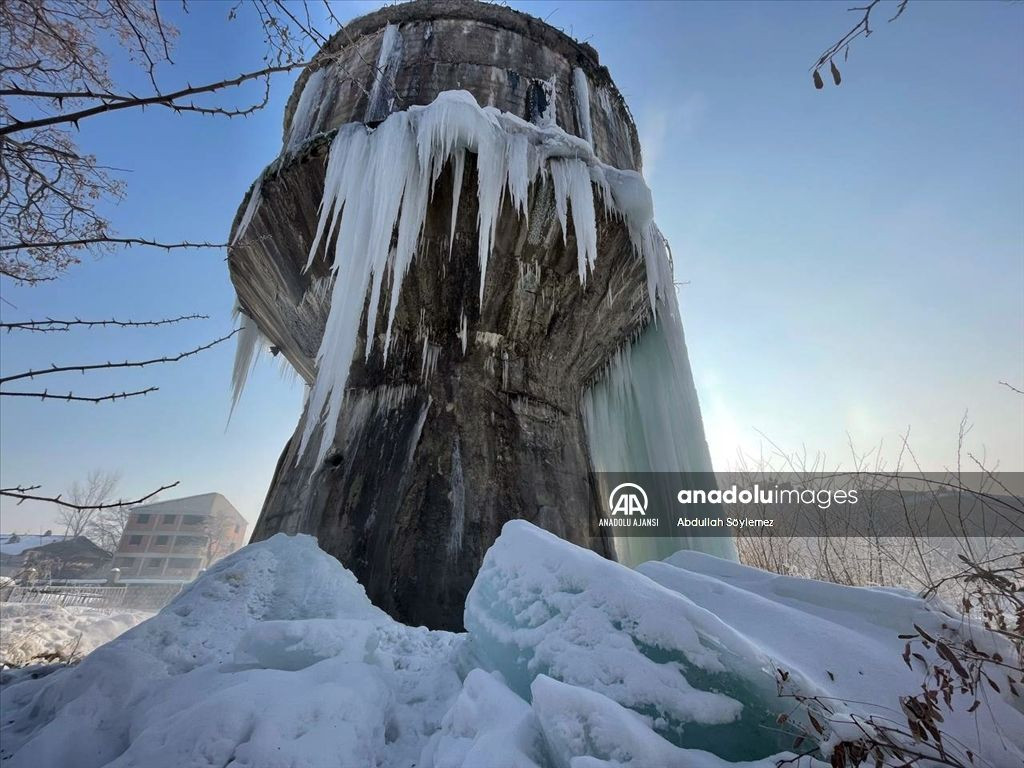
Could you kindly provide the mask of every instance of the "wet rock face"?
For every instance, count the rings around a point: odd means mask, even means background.
[[[468,154],[454,234],[450,239],[454,179],[450,166],[437,181],[415,259],[402,285],[387,362],[381,332],[368,359],[353,363],[332,449],[318,466],[315,450],[297,451],[307,412],[284,450],[252,539],[259,540],[280,531],[309,533],[357,575],[376,604],[404,623],[460,630],[464,600],[484,554],[507,520],[521,517],[611,558],[611,542],[589,536],[589,512],[594,502],[579,397],[614,352],[645,324],[650,311],[643,260],[635,255],[623,222],[598,216],[598,262],[585,287],[580,284],[574,231],[564,237],[556,215],[550,177],[532,189],[526,218],[505,205],[499,217],[481,304],[479,297],[475,155]],[[499,6],[445,1],[391,6],[354,22],[332,40],[297,85],[286,115],[284,150],[251,194],[259,194],[228,261],[242,309],[309,384],[316,376],[315,360],[329,310],[328,263],[323,252],[303,271],[316,228],[330,138],[340,123],[382,120],[388,112],[432,101],[441,90],[468,89],[481,105],[493,105],[539,124],[548,119],[572,134],[583,135],[572,85],[577,67],[589,81],[590,121],[596,155],[607,163],[632,170],[639,166],[639,151],[629,113],[593,51],[532,18]],[[382,316],[396,287],[385,285]],[[246,199],[236,219],[234,237],[249,205]]]
[[[591,119],[595,151],[602,161],[620,169],[640,170],[639,140],[627,107],[593,48],[577,42],[535,18],[502,6],[458,0],[422,0],[388,7],[351,22],[330,40],[311,67],[301,74],[286,110],[284,126],[285,148],[298,146],[305,139],[349,122],[377,123],[393,111],[431,103],[441,91],[463,89],[471,92],[481,106],[491,106],[535,122],[552,107],[552,120],[569,133],[583,136],[572,86],[576,66],[583,70],[589,82]],[[312,110],[297,109],[304,97]]]

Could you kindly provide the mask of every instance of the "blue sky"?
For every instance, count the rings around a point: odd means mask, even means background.
[[[974,425],[966,448],[1006,470],[1024,471],[1024,400],[997,382],[1024,383],[1024,6],[1004,3],[911,3],[903,17],[889,26],[880,12],[875,34],[854,44],[841,87],[813,90],[807,66],[856,21],[839,3],[510,3],[594,45],[633,110],[639,129],[659,223],[673,247],[689,347],[712,452],[719,467],[760,448],[763,434],[788,450],[822,451],[838,462],[848,457],[847,436],[863,451],[883,441],[885,455],[894,456],[905,430],[924,469],[937,470],[956,463],[957,429],[965,411]],[[126,372],[46,378],[47,387],[94,394],[159,385],[156,394],[112,405],[0,401],[0,483],[37,484],[55,494],[96,468],[121,471],[126,497],[180,479],[172,496],[219,490],[254,522],[278,457],[298,418],[303,390],[269,362],[258,367],[228,427],[231,347],[228,343],[182,363]],[[250,118],[227,121],[153,110],[82,122],[80,144],[107,164],[127,169],[127,197],[107,212],[121,235],[223,241],[244,190],[279,150],[283,106],[295,77],[275,79],[271,104]],[[161,253],[137,248],[84,262],[55,283],[25,289],[2,284],[4,320],[59,316],[148,319],[200,312],[211,319],[155,330],[113,330],[43,335],[7,335],[0,341],[5,374],[33,366],[156,356],[180,352],[228,332],[233,294],[222,252]],[[226,20],[231,3],[192,3],[189,16],[166,4],[182,33],[163,83],[206,81],[259,67],[264,45],[252,19]],[[0,501],[3,531],[50,528],[53,514],[43,505],[14,506]],[[145,80],[128,62],[115,59],[114,72],[127,86],[145,90]],[[377,3],[338,3],[337,12],[346,19],[376,7]]]

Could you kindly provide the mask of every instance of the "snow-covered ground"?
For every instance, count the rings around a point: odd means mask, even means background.
[[[21,535],[9,534],[0,534],[0,554],[7,555],[20,555],[26,550],[65,540],[65,535],[47,535],[25,534]]]
[[[789,691],[831,700],[839,723],[851,714],[890,713],[899,695],[918,692],[923,670],[905,666],[899,634],[917,625],[934,634],[951,619],[903,591],[843,587],[771,574],[688,551],[631,571],[521,521],[513,521],[490,549],[467,602],[464,635],[400,626],[372,605],[353,576],[307,537],[278,535],[243,549],[214,566],[157,615],[93,652],[81,664],[0,688],[3,717],[0,744],[5,767],[107,766],[125,768],[368,766],[434,768],[628,768],[756,766],[770,768],[786,756],[805,717],[791,700],[777,697],[776,668],[787,670]],[[1019,766],[1024,760],[1024,716],[1005,692],[988,691],[983,706],[970,715],[958,700],[942,727],[973,751],[978,765]],[[790,765],[821,765],[807,756]]]
[[[31,603],[4,603],[0,604],[0,666],[18,666],[42,660],[46,657],[66,659],[84,656],[152,615],[141,611],[114,611],[82,606],[65,607]]]

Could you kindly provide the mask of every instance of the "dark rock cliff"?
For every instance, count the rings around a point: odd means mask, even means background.
[[[309,533],[356,574],[374,602],[403,622],[447,629],[461,629],[463,602],[485,552],[507,520],[521,517],[607,556],[614,556],[610,540],[589,537],[589,512],[595,502],[579,398],[612,354],[645,324],[650,313],[644,261],[636,256],[620,220],[598,217],[598,260],[585,288],[579,282],[574,231],[563,241],[549,179],[531,189],[528,217],[521,217],[506,203],[499,217],[481,305],[479,299],[475,156],[469,154],[453,239],[449,243],[453,174],[446,169],[436,185],[415,259],[402,286],[387,365],[379,343],[365,363],[360,354],[352,367],[332,450],[318,467],[313,449],[299,456],[298,443],[308,412],[283,452],[252,540],[282,531]],[[303,271],[314,236],[331,138],[340,124],[355,121],[376,124],[392,111],[429,103],[443,90],[466,89],[479,101],[535,122],[551,115],[564,131],[583,136],[572,83],[578,67],[589,83],[592,141],[597,158],[621,169],[640,169],[639,145],[629,112],[594,51],[533,18],[497,5],[442,0],[395,5],[356,20],[332,38],[298,82],[286,113],[283,150],[243,201],[233,228],[229,267],[242,310],[309,384],[316,377],[315,361],[330,305],[323,281],[330,269],[322,248],[308,271]]]

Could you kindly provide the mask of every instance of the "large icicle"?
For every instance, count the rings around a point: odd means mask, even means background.
[[[236,298],[232,311],[232,317],[239,330],[237,336],[235,357],[232,374],[232,399],[229,420],[240,398],[251,371],[255,365],[259,351],[267,345],[266,340],[253,319],[244,314],[240,304]],[[258,187],[252,194],[258,194]]]
[[[596,220],[589,168],[581,161],[573,159],[556,159],[551,161],[550,167],[554,189],[556,211],[563,233],[563,243],[568,234],[567,221],[567,206],[571,205],[577,245],[579,280],[585,285],[588,272],[594,268],[597,254],[597,243]]]
[[[327,74],[327,68],[320,68],[310,74],[305,83],[301,94],[292,116],[285,147],[290,151],[295,150],[301,143],[307,139],[323,105],[323,88]]]
[[[575,98],[576,114],[582,138],[592,145],[593,143],[591,118],[590,113],[590,96],[589,85],[586,75],[581,68],[575,67],[573,73],[573,90]]]
[[[394,79],[400,66],[404,47],[401,32],[396,24],[388,24],[383,33],[377,61],[375,79],[370,92],[363,122],[374,122],[386,118],[392,111],[396,96],[394,90]]]
[[[391,114],[374,130],[355,122],[341,127],[332,141],[317,229],[307,263],[311,264],[322,245],[336,239],[332,261],[334,276],[330,313],[317,357],[318,375],[310,393],[309,414],[300,443],[301,455],[320,423],[324,424],[317,459],[322,462],[332,444],[350,367],[354,358],[362,312],[369,296],[364,355],[368,357],[375,343],[378,308],[385,276],[392,287],[385,328],[384,353],[386,359],[401,288],[422,230],[431,193],[446,164],[451,161],[456,182],[461,181],[465,150],[477,155],[479,291],[483,303],[488,261],[506,192],[514,209],[525,216],[530,186],[550,170],[563,234],[567,234],[570,215],[577,242],[580,283],[584,283],[597,258],[597,232],[593,185],[597,186],[605,211],[626,221],[636,252],[646,260],[651,306],[671,284],[671,267],[666,274],[667,253],[653,223],[650,193],[638,172],[616,170],[597,161],[588,142],[552,125],[538,126],[491,107],[481,108],[467,91],[451,91],[441,93],[433,103]],[[386,35],[381,52],[382,61],[397,55]],[[457,208],[459,183],[452,204]]]
[[[674,295],[666,298],[656,321],[651,322],[635,341],[626,345],[616,353],[603,377],[583,394],[582,408],[593,472],[710,473],[712,468],[677,304]],[[733,539],[725,537],[620,537],[615,541],[619,560],[628,565],[661,559],[681,549],[694,549],[734,560],[737,556]],[[666,254],[660,268],[672,270]],[[600,491],[605,495],[612,490],[606,487]],[[665,482],[672,483],[671,476],[667,474]]]
[[[234,234],[230,245],[234,246],[243,238],[254,216],[262,201],[262,175],[254,184],[249,194],[248,202]]]

